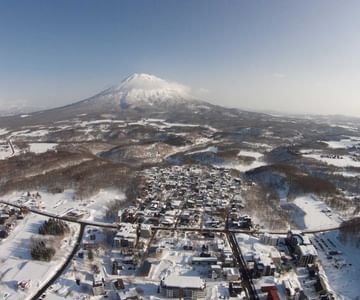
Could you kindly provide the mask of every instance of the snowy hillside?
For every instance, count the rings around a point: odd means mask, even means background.
[[[163,106],[182,104],[190,102],[194,98],[190,95],[188,87],[175,82],[170,82],[157,77],[156,76],[142,73],[140,74],[136,73],[126,78],[119,84],[115,85],[86,101],[88,103],[99,103],[116,106],[122,109],[138,107]]]
[[[173,82],[169,82],[152,75],[135,73],[125,79],[119,84],[103,92],[102,94],[114,97],[118,97],[120,100],[121,106],[127,107],[127,106],[136,104],[140,102],[152,105],[160,101],[176,101],[193,98],[189,94],[189,90],[186,86]]]

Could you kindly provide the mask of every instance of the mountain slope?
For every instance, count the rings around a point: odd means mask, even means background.
[[[164,80],[152,75],[144,74],[133,74],[117,84],[89,98],[72,104],[57,108],[35,112],[24,116],[0,117],[0,127],[13,128],[20,128],[26,126],[42,125],[47,126],[57,122],[82,120],[115,119],[129,122],[147,118],[156,118],[176,123],[188,123],[209,126],[235,132],[244,127],[265,127],[276,118],[265,114],[249,112],[231,108],[227,108],[199,100],[192,96],[189,89],[181,84]]]
[[[188,110],[194,111],[196,107],[204,106],[207,110],[211,105],[202,101],[197,100],[191,96],[187,87],[175,82],[170,82],[159,78],[153,75],[143,74],[133,74],[117,84],[87,99],[72,104],[57,108],[37,112],[32,114],[25,119],[17,118],[7,118],[0,120],[0,125],[5,119],[5,123],[17,121],[23,124],[32,124],[40,122],[47,122],[63,120],[85,115],[93,117],[104,114],[112,114],[117,117],[128,118],[138,118],[154,112],[164,112]]]

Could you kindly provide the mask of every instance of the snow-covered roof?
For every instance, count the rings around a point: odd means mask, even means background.
[[[317,251],[313,245],[300,245],[299,247],[301,255],[304,256],[306,256],[311,255],[316,256],[318,255]]]
[[[183,288],[202,289],[205,287],[205,283],[200,277],[192,276],[186,276],[176,275],[172,274],[164,279],[163,283],[165,287]]]
[[[132,289],[131,289],[127,291],[123,291],[118,293],[118,295],[120,299],[120,300],[125,299],[127,299],[133,297],[137,297],[138,295],[138,294],[135,288],[134,288]]]
[[[224,273],[224,274],[229,275],[239,275],[240,277],[240,273],[239,270],[236,268],[225,268],[223,269]]]
[[[137,226],[136,224],[126,223],[120,223],[119,230],[116,235],[116,238],[136,238],[136,234]]]

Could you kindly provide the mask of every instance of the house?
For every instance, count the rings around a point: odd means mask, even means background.
[[[246,261],[246,264],[250,278],[253,278],[255,275],[255,262],[253,261]]]
[[[124,247],[131,248],[135,247],[135,246],[137,239],[137,226],[136,224],[126,223],[120,223],[119,230],[114,238],[114,244],[113,244],[115,248],[119,248]]]
[[[191,218],[191,214],[190,211],[185,211],[181,214],[180,219],[181,224],[185,224],[184,225],[189,223]]]
[[[1,213],[0,216],[0,225],[4,225],[9,220],[10,216],[9,214],[5,213]]]
[[[306,267],[309,264],[313,264],[316,260],[318,256],[318,255],[317,251],[313,245],[297,245],[295,252],[298,256],[298,265],[302,267]]]
[[[275,250],[271,251],[270,256],[272,260],[276,265],[280,265],[281,263],[281,254],[278,250],[274,249]]]
[[[206,285],[204,281],[200,277],[194,276],[187,276],[175,275],[173,274],[160,281],[160,292],[162,296],[169,298],[180,298],[193,299],[204,298],[206,295]]]
[[[271,258],[265,255],[260,255],[256,260],[256,269],[259,276],[273,276],[275,272],[275,266]]]
[[[140,229],[140,237],[145,238],[150,238],[152,234],[151,225],[152,224],[141,224]]]
[[[171,207],[174,209],[180,209],[181,207],[182,201],[178,200],[175,200],[171,201]]]
[[[118,299],[121,300],[139,300],[143,298],[141,297],[140,297],[136,289],[134,288],[132,288],[127,291],[123,291],[118,293]]]
[[[286,293],[288,297],[295,297],[295,296],[300,294],[301,291],[302,293],[302,288],[300,282],[295,278],[289,278],[285,280],[284,279],[283,283]]]
[[[234,257],[233,259],[233,254],[231,250],[226,250],[226,249],[222,252],[222,256],[223,264],[225,267],[233,267],[235,264]]]
[[[115,287],[117,290],[124,289],[125,289],[125,286],[122,279],[120,278],[118,278],[118,279],[113,282],[115,283],[113,283]]]
[[[268,245],[277,246],[278,242],[278,237],[273,235],[271,235],[267,233],[260,235],[260,241],[265,244]]]
[[[226,280],[231,281],[237,281],[241,279],[240,273],[238,268],[224,268],[223,271],[224,275],[226,279]]]
[[[214,265],[211,265],[209,269],[208,276],[209,278],[216,279],[221,277],[222,275],[222,267],[218,264]]]
[[[311,244],[309,240],[306,236],[302,235],[301,231],[295,230],[289,230],[287,234],[287,236],[285,240],[286,245],[288,246],[290,250],[294,252],[297,245],[304,245]]]
[[[93,274],[92,277],[92,283],[93,281],[92,288],[93,294],[94,296],[103,295],[105,294],[104,279],[100,274]]]
[[[123,270],[123,266],[122,262],[116,259],[114,259],[112,263],[112,275],[117,275]]]
[[[211,256],[207,257],[192,257],[191,262],[196,265],[216,265],[218,261],[217,257]]]
[[[83,242],[82,246],[84,250],[86,250],[95,249],[99,247],[99,245],[96,241],[92,240],[87,240],[89,241],[83,241]]]
[[[303,235],[299,232],[297,231],[289,231],[287,235],[286,242],[286,243],[293,254],[294,253],[296,256],[298,261],[298,265],[302,267],[306,267],[309,264],[313,264],[316,260],[318,256],[317,250],[315,248],[311,243],[309,237]]]
[[[236,297],[242,293],[243,289],[242,285],[240,281],[229,282],[229,293],[231,297]]]

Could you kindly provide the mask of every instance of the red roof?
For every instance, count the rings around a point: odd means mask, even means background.
[[[277,290],[270,290],[269,294],[268,295],[268,300],[281,300],[279,295],[278,294]]]
[[[277,288],[275,285],[270,285],[268,286],[262,286],[261,288],[262,292],[271,292],[269,291],[275,290],[276,292]]]
[[[281,300],[279,294],[278,296],[277,287],[273,285],[269,285],[271,286],[262,286],[261,288],[262,292],[268,292],[267,300]]]

